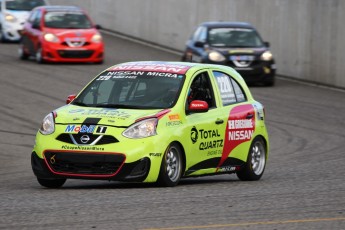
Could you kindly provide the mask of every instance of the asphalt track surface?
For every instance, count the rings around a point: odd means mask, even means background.
[[[345,229],[345,92],[279,79],[275,87],[251,87],[254,97],[265,105],[272,152],[262,180],[255,182],[240,182],[235,175],[227,175],[187,179],[183,179],[179,186],[171,188],[154,187],[154,185],[82,180],[68,180],[61,189],[45,189],[38,184],[31,170],[30,157],[35,135],[43,117],[55,108],[63,105],[68,95],[77,92],[100,71],[113,64],[135,60],[179,60],[180,56],[111,36],[105,34],[106,50],[106,62],[101,65],[75,64],[36,64],[34,60],[20,61],[17,56],[17,44],[0,44],[0,214],[0,229],[156,229],[316,229]]]

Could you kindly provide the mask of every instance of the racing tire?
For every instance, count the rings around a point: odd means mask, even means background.
[[[63,185],[66,181],[66,179],[45,179],[37,178],[38,181],[41,186],[49,188],[59,188],[63,186]]]
[[[247,159],[247,161],[243,167],[238,171],[236,173],[239,179],[243,181],[252,181],[259,180],[262,176],[264,172],[265,169],[267,156],[266,147],[264,140],[260,137],[256,137],[251,144]]]
[[[39,64],[43,64],[44,62],[44,60],[42,54],[42,49],[41,47],[37,47],[39,48],[37,49],[35,54],[36,62]]]
[[[165,152],[162,161],[159,174],[158,181],[157,181],[159,185],[166,187],[171,187],[176,186],[179,182],[182,175],[183,164],[182,157],[182,151],[179,145],[173,143],[169,145],[169,146]]]
[[[21,42],[20,45],[18,49],[18,54],[20,59],[23,60],[27,60],[29,58],[29,54],[26,53],[24,49],[24,46]]]

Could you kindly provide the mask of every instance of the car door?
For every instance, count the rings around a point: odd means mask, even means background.
[[[246,161],[252,138],[255,131],[255,125],[256,115],[254,106],[249,102],[247,100],[246,96],[239,83],[230,75],[220,71],[213,71],[212,74],[217,83],[217,86],[222,106],[219,110],[223,116],[222,119],[226,121],[224,140],[224,144],[220,158],[217,167],[217,172],[226,172],[235,171],[236,168],[241,166]]]
[[[42,11],[40,10],[34,10],[30,16],[25,26],[25,32],[23,35],[23,44],[28,48],[30,53],[33,55],[35,54],[40,42],[40,38],[42,31],[41,18],[42,20]]]
[[[216,172],[214,171],[217,166],[224,146],[223,139],[226,124],[226,120],[221,116],[214,93],[215,86],[210,79],[208,71],[202,71],[195,74],[190,83],[188,97],[186,101],[186,107],[193,101],[198,100],[205,101],[209,104],[209,109],[207,112],[197,113],[186,113],[186,125],[188,128],[185,132],[190,132],[190,138],[186,147],[186,157],[187,167],[186,175],[197,175]]]

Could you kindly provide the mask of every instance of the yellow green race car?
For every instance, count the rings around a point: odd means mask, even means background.
[[[254,100],[243,78],[232,68],[218,65],[177,62],[130,62],[113,66],[100,73],[77,95],[70,95],[67,100],[67,104],[53,111],[45,117],[37,134],[31,160],[33,171],[41,185],[50,188],[61,187],[67,179],[93,179],[142,182],[156,182],[164,186],[176,186],[181,178],[228,173],[236,173],[240,180],[259,180],[264,172],[269,151],[269,142],[265,122],[264,105]]]

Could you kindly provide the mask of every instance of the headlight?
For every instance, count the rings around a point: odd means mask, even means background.
[[[102,40],[102,36],[100,34],[97,34],[93,35],[93,37],[91,39],[92,42],[96,43],[100,43]]]
[[[59,42],[59,38],[55,35],[51,33],[47,33],[44,35],[44,39],[49,42],[57,43]]]
[[[222,62],[226,60],[226,59],[220,52],[216,51],[211,51],[208,55],[209,60],[213,61],[214,62]]]
[[[53,113],[50,113],[43,119],[41,127],[39,130],[42,134],[47,135],[53,133],[55,130],[55,124],[54,120]]]
[[[158,122],[157,118],[149,118],[151,119],[146,119],[142,121],[138,122],[134,124],[128,128],[122,133],[125,137],[137,139],[135,138],[142,138],[151,136],[156,135],[156,130],[157,122]]]
[[[7,13],[5,15],[5,20],[9,22],[12,22],[13,23],[17,21],[17,19],[14,15]]]
[[[265,51],[261,56],[261,60],[267,61],[271,61],[273,58],[273,56],[271,52],[269,51]]]

